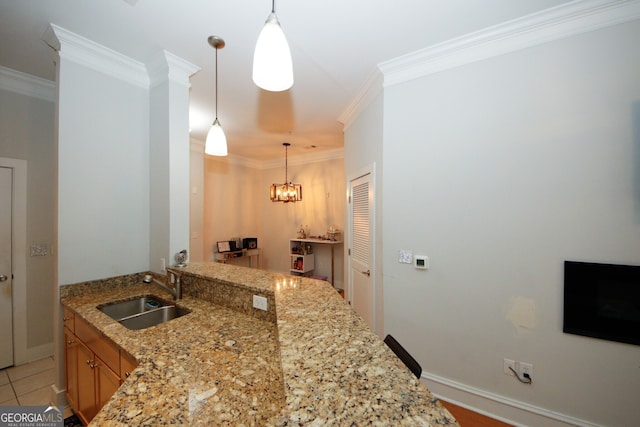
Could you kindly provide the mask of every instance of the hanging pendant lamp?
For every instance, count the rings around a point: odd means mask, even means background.
[[[285,180],[284,184],[272,184],[270,188],[270,198],[272,202],[294,202],[302,200],[302,189],[300,184],[292,184],[288,179],[288,148],[291,144],[284,141],[285,151]]]
[[[275,13],[275,0],[272,0],[272,10],[266,21],[264,26],[259,35],[254,52],[253,67],[253,80],[256,85],[264,90],[276,92],[287,90],[293,85],[293,72],[291,55],[289,45]]]
[[[207,135],[205,145],[205,154],[216,156],[228,156],[226,137],[217,116],[218,102],[218,50],[224,48],[225,44],[224,40],[217,36],[208,36],[208,42],[216,51],[215,74],[215,119]]]

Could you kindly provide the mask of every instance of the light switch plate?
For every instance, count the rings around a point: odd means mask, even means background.
[[[400,250],[399,253],[399,261],[397,262],[401,263],[412,264],[413,262],[413,255],[411,250]]]

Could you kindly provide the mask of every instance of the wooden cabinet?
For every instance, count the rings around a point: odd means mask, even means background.
[[[120,359],[120,378],[123,383],[130,375],[133,370],[137,367],[137,363],[135,359],[131,356],[125,352],[121,350]]]
[[[74,334],[66,326],[64,329],[65,351],[65,372],[66,392],[65,392],[67,401],[72,408],[76,408],[78,400],[78,380],[77,376],[78,354],[78,341]]]
[[[77,372],[78,390],[78,397],[77,406],[73,408],[77,415],[80,417],[84,424],[88,424],[98,412],[95,396],[95,374],[92,365],[95,356],[91,350],[81,342],[78,342],[77,348],[78,359],[76,367]]]
[[[70,324],[74,329],[67,327],[65,322],[64,334],[65,338],[65,362],[66,396],[69,404],[85,425],[89,423],[106,403],[137,365],[135,359],[122,350],[82,319],[78,317]]]

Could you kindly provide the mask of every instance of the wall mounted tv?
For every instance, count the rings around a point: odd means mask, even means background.
[[[592,263],[572,261],[565,261],[564,268],[564,317],[563,332],[631,344],[640,345],[640,266]]]

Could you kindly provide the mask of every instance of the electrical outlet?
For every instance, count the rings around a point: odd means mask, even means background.
[[[518,372],[521,378],[528,378],[532,379],[533,375],[533,365],[529,363],[523,362],[518,362]]]
[[[503,361],[503,369],[504,373],[508,375],[513,376],[515,375],[514,372],[509,369],[510,368],[514,369],[515,371],[515,361],[510,359],[505,358]]]
[[[267,299],[266,297],[257,295],[253,295],[253,306],[254,308],[266,311],[268,310],[268,306]]]

